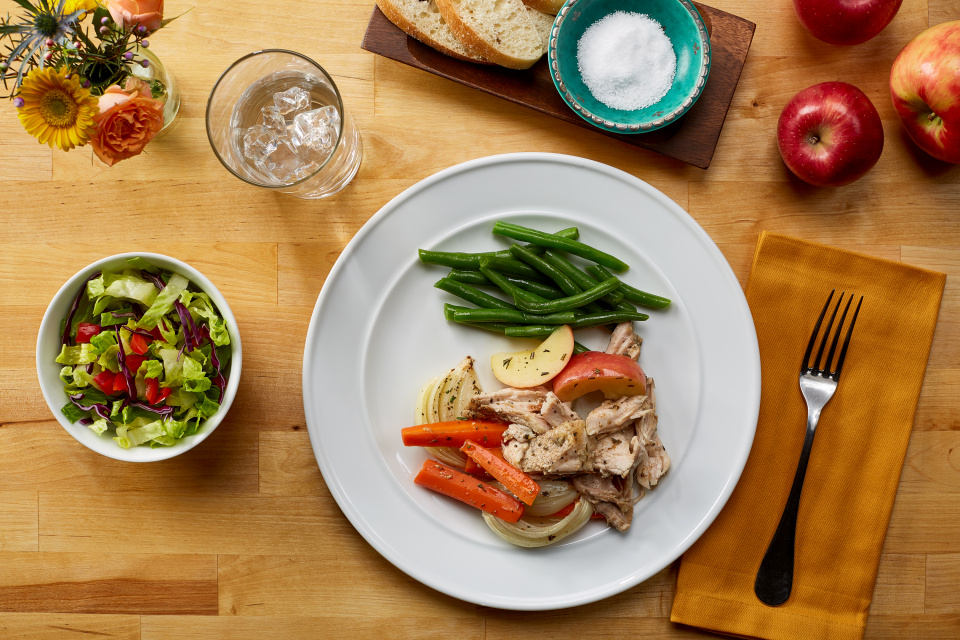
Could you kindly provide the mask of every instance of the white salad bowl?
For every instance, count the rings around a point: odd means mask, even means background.
[[[179,260],[159,254],[137,252],[120,254],[104,258],[84,268],[67,281],[50,302],[41,322],[36,349],[37,372],[42,392],[51,412],[67,432],[83,445],[98,453],[117,460],[133,462],[153,462],[172,458],[197,446],[213,432],[229,411],[238,389],[242,360],[241,342],[235,318],[226,300],[212,282],[196,269]],[[183,438],[172,446],[152,448],[144,445],[123,449],[112,438],[111,432],[99,435],[80,423],[72,423],[61,413],[61,408],[69,401],[60,378],[61,365],[55,362],[61,350],[61,322],[66,316],[77,294],[88,278],[97,271],[128,268],[127,259],[139,256],[158,267],[180,273],[210,296],[227,325],[230,337],[232,350],[226,387],[217,413],[202,423],[197,433]]]

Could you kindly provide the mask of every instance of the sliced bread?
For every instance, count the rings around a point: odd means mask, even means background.
[[[553,15],[557,15],[562,7],[565,3],[565,0],[523,0],[524,4],[539,11]]]
[[[388,19],[407,34],[442,53],[462,60],[483,63],[487,62],[478,54],[464,45],[452,32],[440,12],[435,0],[376,0],[377,5]]]
[[[439,10],[456,37],[468,47],[487,59],[502,66],[515,69],[526,69],[533,65],[542,55],[544,51],[539,34],[531,21],[521,0],[436,0]]]
[[[532,22],[540,37],[544,52],[547,51],[550,34],[555,20],[555,16],[537,10],[527,6],[526,8],[528,17]]]

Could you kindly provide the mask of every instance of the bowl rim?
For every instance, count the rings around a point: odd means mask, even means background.
[[[710,46],[710,37],[702,17],[697,9],[690,0],[675,0],[688,11],[698,28],[701,46],[700,58],[701,64],[699,77],[694,87],[677,108],[670,113],[645,122],[633,124],[622,123],[599,117],[591,112],[578,101],[567,88],[561,76],[557,55],[557,42],[560,29],[569,11],[579,2],[590,0],[567,0],[556,16],[548,42],[548,61],[552,82],[565,103],[584,120],[601,129],[620,134],[635,134],[651,132],[668,125],[686,113],[696,102],[701,94],[709,76],[712,62],[712,50]]]
[[[102,258],[83,268],[65,282],[53,297],[44,313],[38,333],[36,349],[37,374],[42,394],[53,416],[67,432],[79,442],[94,452],[119,461],[143,463],[170,459],[194,448],[206,439],[217,428],[229,411],[236,396],[242,367],[242,349],[238,325],[230,307],[225,298],[213,283],[199,270],[182,261],[167,255],[147,252],[127,252]],[[61,404],[55,403],[56,394],[64,394],[62,383],[51,390],[44,380],[43,370],[61,366],[43,357],[42,344],[45,336],[54,331],[59,337],[61,317],[54,318],[54,309],[64,298],[72,299],[83,280],[106,264],[138,256],[161,266],[165,263],[172,265],[174,270],[180,271],[203,291],[209,295],[227,324],[231,342],[231,355],[230,374],[218,413],[203,422],[203,430],[195,435],[185,437],[172,446],[155,448],[143,447],[122,448],[105,436],[99,436],[99,442],[112,445],[99,449],[78,435],[85,427],[72,424],[60,411]],[[129,453],[142,450],[150,451],[147,455]]]

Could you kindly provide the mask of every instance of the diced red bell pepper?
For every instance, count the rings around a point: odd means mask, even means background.
[[[140,356],[128,354],[125,359],[125,363],[132,376],[136,376],[136,374],[142,364],[147,358]]]
[[[149,345],[152,340],[146,338],[139,334],[132,334],[129,341],[131,349],[136,353],[141,355],[146,354],[149,348]]]
[[[157,378],[148,378],[145,380],[146,386],[146,398],[149,404],[156,404],[159,393],[159,384]]]
[[[78,344],[83,343],[90,343],[90,338],[100,333],[101,329],[100,325],[91,323],[79,323],[77,327],[77,336],[76,341]]]
[[[172,388],[163,388],[162,390],[161,388],[160,396],[158,400],[158,403],[163,401],[168,397],[170,396],[172,392]]]
[[[125,377],[122,372],[116,375],[113,387],[114,391],[125,391],[127,390]]]
[[[154,336],[154,338],[158,340],[162,340],[163,336],[161,332],[160,331],[159,327],[155,327],[149,331],[147,332]]]
[[[94,384],[102,391],[108,395],[111,395],[116,392],[114,391],[115,379],[119,376],[108,370],[104,370],[98,375],[93,377]]]

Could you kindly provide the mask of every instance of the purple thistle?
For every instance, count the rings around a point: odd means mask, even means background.
[[[141,64],[143,68],[148,68],[150,65],[149,60],[145,59],[139,62]]]
[[[129,51],[125,53],[124,54],[124,58],[129,61],[133,59],[133,55],[135,55],[131,52]]]

